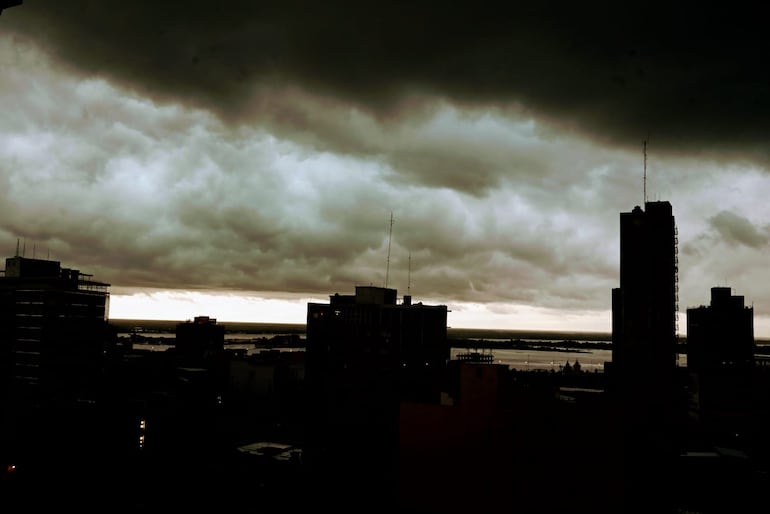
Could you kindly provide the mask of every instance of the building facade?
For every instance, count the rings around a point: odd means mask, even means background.
[[[207,316],[197,316],[191,321],[187,321],[177,324],[175,330],[175,350],[177,358],[182,362],[192,365],[201,366],[213,360],[223,352],[225,335],[225,326],[217,323],[217,319]]]
[[[743,296],[732,295],[730,287],[712,287],[711,292],[711,303],[707,306],[701,306],[687,309],[687,369],[689,381],[690,414],[710,433],[717,437],[721,434],[739,434],[747,430],[752,411],[755,341],[754,337],[753,308],[745,305]]]
[[[671,203],[657,200],[620,214],[620,286],[612,290],[612,362],[604,366],[621,444],[617,450],[622,456],[623,468],[619,470],[627,487],[623,495],[626,506],[634,512],[648,512],[660,507],[676,490],[676,479],[672,471],[679,451],[683,397],[678,359],[677,337],[678,285],[677,230]]]
[[[75,269],[63,268],[58,261],[28,258],[17,255],[6,259],[5,269],[0,278],[0,342],[2,346],[3,382],[8,400],[28,405],[63,404],[80,401],[91,401],[98,394],[105,353],[111,332],[108,324],[109,302],[109,284],[93,280],[92,276]]]
[[[368,286],[358,286],[354,295],[331,295],[329,303],[309,303],[307,314],[306,382],[308,409],[306,454],[310,459],[319,458],[362,488],[371,487],[374,495],[389,489],[382,485],[396,478],[391,472],[397,468],[399,417],[400,404],[405,399],[438,399],[450,352],[447,336],[447,307],[443,305],[413,304],[409,295],[398,304],[396,289]]]
[[[646,394],[669,395],[676,379],[677,357],[678,268],[677,245],[677,230],[670,202],[646,202],[644,210],[638,206],[630,212],[620,213],[620,286],[612,291],[612,345],[611,382],[624,391],[645,389]]]

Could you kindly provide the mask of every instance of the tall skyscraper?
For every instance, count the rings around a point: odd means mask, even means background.
[[[677,364],[678,261],[677,252],[677,230],[671,204],[665,201],[645,202],[645,210],[637,206],[630,212],[620,213],[620,287],[612,290],[612,382],[624,392],[645,390],[645,396],[669,393],[675,379]]]
[[[623,444],[619,451],[623,453],[626,512],[648,512],[657,510],[668,501],[674,489],[674,478],[671,472],[678,451],[676,409],[679,399],[677,368],[677,230],[670,202],[645,202],[644,210],[637,205],[631,212],[620,213],[620,287],[612,290],[612,361],[607,369],[609,386],[615,400]]]

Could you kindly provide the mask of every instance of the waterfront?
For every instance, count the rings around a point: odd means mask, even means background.
[[[571,367],[578,363],[581,370],[587,372],[604,372],[604,362],[611,360],[611,350],[583,350],[565,351],[507,349],[498,349],[491,350],[477,350],[482,354],[492,355],[492,363],[508,365],[511,369],[524,370],[547,370],[560,371],[568,362]],[[452,359],[456,359],[458,354],[465,353],[469,350],[462,348],[452,348],[450,355]]]
[[[448,335],[451,348],[450,358],[455,359],[458,354],[474,351],[492,356],[491,361],[518,370],[547,370],[560,371],[568,362],[572,367],[577,362],[583,372],[603,372],[605,362],[611,361],[611,335],[606,333],[548,332],[489,329],[466,329],[448,328]],[[283,351],[302,351],[305,344],[305,326],[300,324],[222,323],[226,326],[225,349],[244,351],[250,356],[266,349],[279,349]],[[119,328],[119,336],[124,337],[131,333],[137,340],[132,346],[136,349],[163,351],[173,346],[175,321],[115,320],[114,324]],[[686,354],[678,353],[678,366],[686,366]],[[286,343],[290,337],[294,343]]]
[[[533,349],[486,349],[470,350],[464,347],[453,347],[450,352],[450,358],[456,359],[458,355],[470,351],[477,351],[483,355],[491,355],[493,363],[506,365],[513,369],[524,370],[548,370],[559,371],[568,363],[572,366],[579,362],[582,371],[591,372],[604,372],[604,362],[611,360],[611,351],[604,349],[577,349],[543,350],[533,346]],[[276,346],[272,348],[266,343],[267,339],[255,338],[249,334],[240,334],[240,337],[229,335],[225,345],[225,349],[235,351],[243,351],[248,355],[253,355],[265,350],[276,349],[288,352],[304,350],[304,346],[294,347]],[[152,338],[133,344],[133,349],[149,351],[164,351],[173,347],[173,334],[155,334]]]

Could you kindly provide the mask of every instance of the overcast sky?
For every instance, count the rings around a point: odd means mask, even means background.
[[[645,139],[648,200],[671,201],[679,232],[681,333],[686,331],[685,309],[709,303],[711,286],[729,286],[754,306],[756,335],[770,338],[770,201],[770,51],[764,17],[749,6],[707,7],[702,4],[621,3],[492,7],[478,2],[277,2],[27,1],[0,14],[0,250],[12,257],[20,240],[25,255],[58,260],[112,285],[111,318],[185,319],[208,314],[222,320],[304,322],[307,302],[353,292],[356,285],[387,285],[426,303],[448,305],[450,326],[610,331],[611,288],[619,286],[619,215],[644,201]]]

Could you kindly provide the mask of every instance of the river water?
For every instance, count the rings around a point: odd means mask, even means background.
[[[558,371],[568,362],[572,367],[577,361],[583,371],[603,371],[605,362],[611,360],[611,351],[603,349],[570,349],[555,351],[547,350],[501,349],[478,349],[479,353],[493,355],[493,363],[501,363],[518,370],[551,370]],[[224,348],[235,350],[245,350],[248,355],[255,354],[265,349],[254,345],[254,341],[260,338],[261,334],[228,334]],[[150,341],[143,343],[134,343],[133,348],[138,349],[157,351],[163,351],[173,346],[174,334],[154,334]],[[468,352],[468,348],[452,348],[449,358],[456,359],[458,354]],[[281,348],[282,351],[301,351],[301,348]],[[264,335],[268,338],[272,335]]]
[[[611,360],[611,351],[602,349],[566,351],[507,349],[494,349],[490,350],[477,350],[483,354],[492,354],[493,362],[508,365],[511,369],[526,370],[549,370],[560,371],[568,362],[571,367],[577,362],[583,371],[591,372],[596,371],[600,372],[604,371],[604,363]],[[453,348],[451,352],[451,358],[456,359],[458,354],[468,352],[463,348]]]

